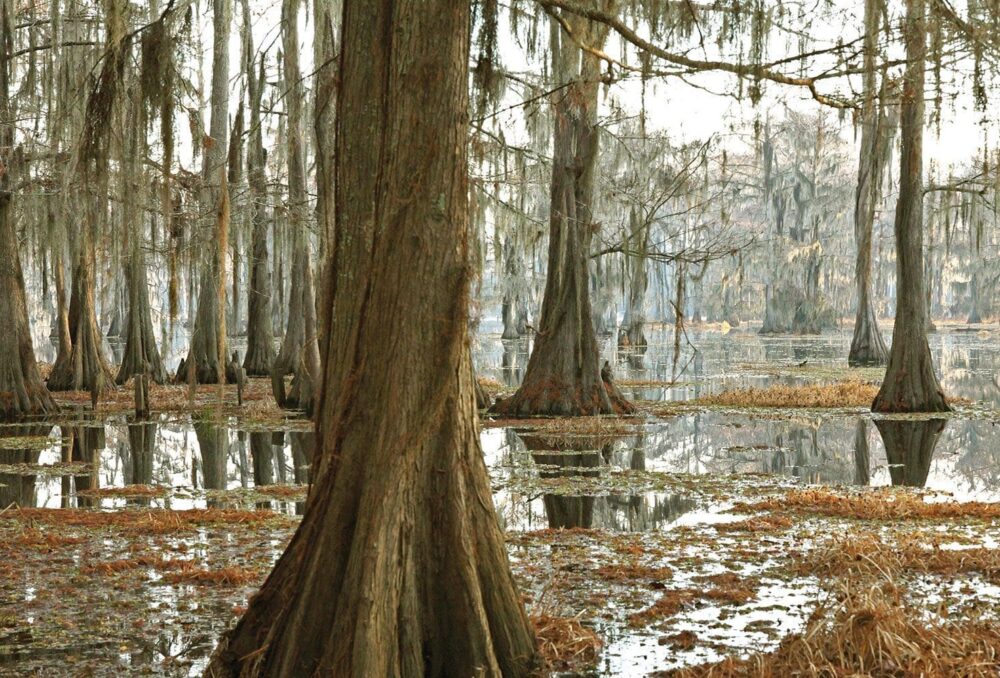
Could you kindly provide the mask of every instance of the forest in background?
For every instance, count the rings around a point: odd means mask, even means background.
[[[550,261],[552,178],[574,133],[552,132],[555,119],[579,105],[591,129],[593,149],[568,161],[587,164],[587,230],[577,243],[596,332],[616,334],[622,346],[642,346],[645,322],[750,324],[763,333],[817,333],[855,317],[860,331],[895,314],[898,287],[892,229],[899,195],[900,106],[906,62],[901,4],[820,1],[792,3],[520,2],[504,5],[488,0],[474,5],[470,65],[471,224],[477,277],[472,322],[499,317],[505,339],[538,329]],[[125,2],[11,2],[5,27],[8,221],[20,260],[35,352],[52,366],[49,389],[103,389],[145,370],[156,380],[218,382],[230,361],[229,336],[245,347],[239,359],[248,376],[297,375],[291,392],[278,397],[308,410],[317,369],[315,285],[335,226],[331,212],[340,5],[336,2]],[[989,106],[997,63],[996,12],[991,3],[971,2],[962,10],[938,0],[927,3],[925,71],[928,148],[924,192],[925,290],[930,316],[979,322],[995,313],[998,167],[995,107]],[[935,158],[933,136],[943,128],[969,145]],[[698,115],[719,119],[700,137],[682,128]],[[688,102],[706,111],[671,113]],[[872,262],[861,275],[859,252]]]

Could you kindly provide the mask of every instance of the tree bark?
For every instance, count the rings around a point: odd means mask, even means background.
[[[901,125],[902,141],[899,180],[899,195],[894,226],[897,258],[897,304],[894,333],[887,370],[881,387],[872,405],[872,410],[878,412],[942,412],[950,410],[935,373],[927,338],[928,321],[923,250],[923,160],[924,94],[926,47],[925,0],[907,0],[904,27],[907,60],[901,105]]]
[[[646,322],[646,293],[648,286],[648,263],[646,255],[649,246],[650,224],[641,222],[637,212],[633,210],[630,214],[630,229],[629,242],[639,249],[634,256],[629,256],[626,261],[628,272],[628,302],[623,319],[623,331],[619,337],[619,346],[632,348],[644,353],[648,344],[643,330]]]
[[[248,376],[268,376],[275,357],[274,337],[272,322],[272,284],[268,250],[267,183],[261,117],[262,92],[265,83],[263,56],[260,62],[259,69],[255,69],[254,51],[252,41],[249,4],[247,0],[243,0],[245,54],[246,58],[245,68],[250,112],[249,139],[247,154],[247,175],[249,192],[252,230],[251,243],[250,287],[248,298],[247,349],[243,365]]]
[[[417,676],[526,675],[535,664],[536,644],[510,571],[478,438],[467,327],[471,269],[466,156],[468,113],[467,76],[470,5],[452,0],[400,0],[392,4],[345,2],[337,131],[336,224],[325,298],[330,309],[324,333],[323,387],[320,391],[312,488],[299,530],[235,630],[225,636],[206,671],[209,676],[335,675],[340,676]]]
[[[298,40],[297,21],[299,0],[284,0],[282,6],[282,28],[287,111],[288,207],[288,225],[292,233],[294,245],[288,320],[280,351],[271,368],[271,375],[274,395],[279,406],[302,409],[311,414],[315,387],[319,373],[319,356],[315,302],[309,240],[304,215],[306,200],[301,78],[298,62]],[[291,394],[285,395],[284,376],[294,374]]]
[[[521,387],[511,398],[497,402],[492,409],[507,416],[624,414],[635,411],[630,403],[607,390],[600,374],[599,353],[591,310],[588,265],[591,239],[595,227],[592,213],[595,165],[598,148],[596,113],[598,101],[599,62],[592,54],[584,52],[552,22],[554,71],[559,84],[569,83],[553,95],[554,122],[548,270],[538,332]],[[595,47],[602,45],[608,29],[569,13],[563,13],[563,17],[578,38]]]
[[[43,414],[57,409],[40,375],[36,362],[29,323],[24,278],[19,255],[17,237],[13,215],[13,201],[11,169],[15,164],[11,157],[14,151],[14,116],[11,104],[9,88],[12,67],[10,54],[13,46],[13,8],[8,0],[1,0],[0,5],[0,120],[0,166],[4,171],[0,172],[0,316],[6,323],[5,331],[0,332],[0,420],[13,420],[28,415]]]
[[[862,110],[862,132],[854,219],[857,250],[856,263],[857,306],[854,330],[848,361],[851,366],[872,366],[885,364],[888,360],[888,349],[879,330],[877,318],[872,302],[871,279],[872,237],[876,205],[880,198],[884,170],[890,151],[890,134],[884,99],[880,96],[877,106],[875,89],[876,83],[875,62],[881,18],[881,0],[865,0],[864,83],[864,102]]]
[[[166,372],[155,340],[148,296],[148,287],[145,258],[139,241],[139,233],[135,231],[132,235],[133,241],[131,258],[126,270],[129,301],[126,344],[123,359],[117,376],[115,380],[118,385],[123,384],[136,374],[148,374],[151,379],[160,385],[166,381]]]
[[[193,378],[199,383],[224,383],[226,356],[226,264],[230,208],[227,172],[229,132],[228,118],[229,92],[229,41],[232,11],[231,0],[213,0],[213,66],[211,90],[211,106],[210,137],[204,140],[202,179],[204,183],[201,200],[203,213],[212,215],[212,225],[206,229],[210,245],[203,260],[201,282],[190,349],[185,365],[187,374],[178,374],[179,381]]]
[[[102,350],[101,342],[102,338],[97,323],[94,301],[95,284],[94,279],[94,257],[90,230],[93,224],[85,224],[81,230],[69,306],[70,344],[72,348],[69,354],[59,354],[47,381],[48,388],[53,391],[84,390],[100,392],[112,386],[114,376]]]

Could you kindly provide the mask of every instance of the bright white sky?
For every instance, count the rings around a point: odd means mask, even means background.
[[[734,78],[725,74],[705,73],[691,78],[699,87],[692,86],[677,78],[658,79],[647,82],[646,99],[647,124],[653,129],[667,130],[679,142],[705,139],[712,135],[729,136],[735,124],[739,133],[746,133],[756,118],[780,117],[785,106],[798,111],[814,111],[821,108],[805,89],[766,83],[764,99],[754,108],[746,97],[742,102],[725,95],[734,92]],[[950,86],[962,92],[954,103],[946,101],[940,131],[929,128],[925,140],[925,170],[934,160],[944,172],[950,166],[966,165],[972,158],[981,158],[983,146],[996,150],[998,144],[997,119],[1000,115],[1000,105],[988,111],[992,119],[988,125],[981,125],[982,113],[974,111],[969,83]],[[280,46],[280,0],[252,0],[255,48],[270,47],[269,56],[272,66]],[[836,0],[844,13],[844,26],[829,26],[827,37],[822,30],[818,33],[831,44],[839,38],[848,42],[861,36],[863,3],[857,0]],[[501,26],[501,52],[505,67],[514,72],[539,71],[537,62],[531,64],[508,31]],[[312,73],[312,7],[310,2],[300,14],[301,67],[304,75]],[[626,109],[638,113],[642,104],[641,85],[637,78],[616,84],[609,95]],[[237,4],[230,64],[234,71],[234,108],[240,79],[235,76],[240,57],[236,26],[243,20]],[[518,109],[499,118],[508,139],[516,138],[521,128]],[[782,37],[771,40],[768,57],[773,60],[797,51],[797,45],[785,45]],[[206,50],[211,48],[210,3],[202,1]],[[710,47],[690,52],[693,58],[713,58],[719,55]],[[608,54],[621,55],[621,44],[612,36],[606,48]],[[823,93],[833,93],[845,83],[827,81],[819,87]],[[854,129],[849,116],[844,122],[844,138],[854,140]],[[210,50],[202,61],[207,84],[211,65]],[[954,5],[964,11],[965,0],[953,0]],[[860,76],[850,85],[860,91]],[[636,31],[644,36],[648,31],[638,26]],[[928,96],[932,90],[928,76]],[[928,120],[933,108],[929,103]]]

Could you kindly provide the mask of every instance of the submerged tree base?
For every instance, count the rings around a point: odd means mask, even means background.
[[[510,398],[500,399],[489,409],[490,413],[512,418],[538,416],[565,416],[624,415],[634,414],[637,410],[634,405],[625,398],[613,383],[606,382],[589,388],[563,383],[555,380],[540,380],[528,386],[523,386]]]

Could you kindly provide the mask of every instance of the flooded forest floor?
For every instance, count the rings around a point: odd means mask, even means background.
[[[879,675],[996,675],[1000,666],[1000,461],[996,334],[980,331],[936,334],[932,349],[956,411],[945,417],[874,417],[866,409],[881,370],[851,370],[843,359],[850,337],[775,338],[707,333],[693,337],[699,351],[683,356],[689,367],[677,376],[665,340],[638,357],[613,355],[619,384],[642,408],[637,417],[483,421],[482,441],[514,573],[554,671],[574,675],[786,675],[824,671]],[[151,390],[152,418],[146,423],[131,419],[131,392],[124,388],[91,412],[88,393],[60,396],[66,410],[55,420],[0,430],[0,675],[198,675],[218,636],[234,622],[296,529],[307,491],[311,423],[275,408],[265,380],[252,380],[239,406],[234,387],[205,387],[167,386]],[[529,346],[488,337],[476,351],[480,373],[496,392],[516,388]]]

